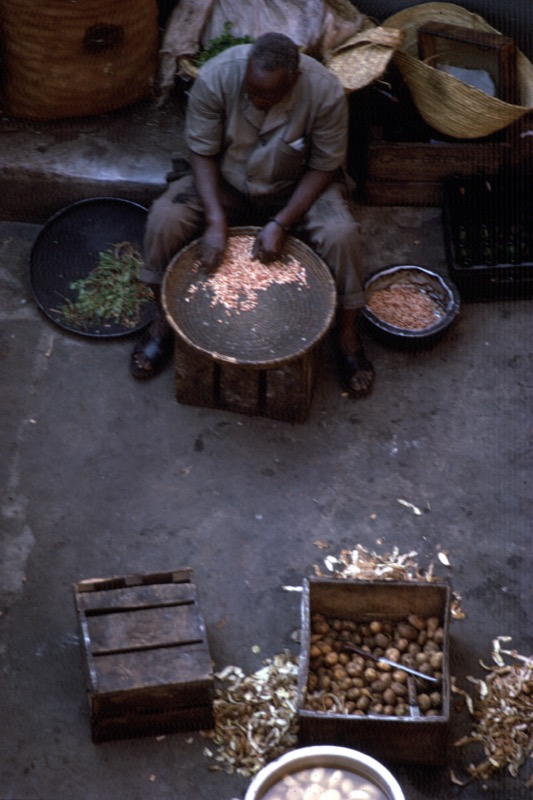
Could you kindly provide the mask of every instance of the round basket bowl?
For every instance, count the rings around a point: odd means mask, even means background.
[[[32,247],[30,259],[30,281],[35,301],[42,312],[53,322],[64,330],[83,336],[101,338],[119,337],[137,333],[155,319],[157,308],[153,300],[141,304],[137,318],[129,324],[112,319],[88,323],[68,322],[61,309],[67,301],[76,302],[79,293],[71,286],[75,282],[86,278],[98,266],[99,254],[121,243],[128,243],[141,253],[147,212],[145,207],[128,200],[112,197],[94,197],[79,200],[61,209],[48,219],[40,231]]]
[[[436,342],[452,324],[460,311],[460,299],[458,290],[448,279],[424,267],[409,265],[387,267],[374,274],[365,283],[366,304],[363,309],[363,314],[372,332],[386,343],[401,346],[428,346]],[[379,290],[387,289],[394,286],[407,286],[415,288],[435,302],[436,310],[435,321],[425,327],[399,327],[379,317],[369,307],[373,294]]]
[[[262,800],[267,797],[267,792],[280,783],[280,791],[275,796],[285,800],[282,780],[308,770],[329,769],[340,770],[353,778],[355,782],[367,787],[369,800],[405,800],[405,796],[393,775],[379,762],[370,756],[349,748],[325,745],[317,745],[298,749],[285,754],[265,767],[255,776],[246,793],[244,800]]]
[[[212,279],[216,279],[217,271],[210,275],[198,268],[200,240],[195,240],[179,251],[167,268],[162,287],[162,301],[166,316],[173,329],[186,344],[219,362],[260,369],[274,368],[302,356],[324,337],[333,320],[336,304],[336,293],[334,281],[326,264],[312,249],[298,239],[288,236],[280,260],[289,263],[296,261],[305,271],[303,278],[282,283],[268,280],[266,288],[245,287],[239,294],[238,302],[231,306],[214,291]],[[229,237],[244,237],[250,240],[250,259],[252,242],[261,228],[248,226],[230,228]],[[277,266],[254,264],[259,267],[275,270]]]

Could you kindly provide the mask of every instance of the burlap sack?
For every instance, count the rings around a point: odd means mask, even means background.
[[[267,3],[260,1],[243,4],[241,0],[180,0],[169,19],[162,44],[158,87],[161,103],[167,98],[174,84],[176,75],[184,75],[192,79],[196,77],[198,70],[194,63],[194,57],[205,44],[222,33],[226,23],[230,21],[232,34],[237,37],[246,35],[255,38],[269,31],[285,33],[305,52],[317,58],[360,30],[365,18],[349,0],[271,0]]]

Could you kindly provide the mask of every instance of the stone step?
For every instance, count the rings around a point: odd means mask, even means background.
[[[154,100],[96,117],[41,122],[0,115],[0,169],[2,188],[0,195],[0,220],[43,223],[55,212],[76,200],[97,196],[115,196],[148,205],[164,188],[166,174],[170,171],[173,158],[185,155],[183,133],[184,101],[176,96],[159,109]]]

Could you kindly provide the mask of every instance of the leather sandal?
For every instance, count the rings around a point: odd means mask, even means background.
[[[162,335],[154,335],[147,331],[141,336],[131,355],[130,362],[130,371],[133,377],[139,380],[146,380],[154,377],[161,373],[169,362],[171,358],[173,350],[173,332],[169,331]]]
[[[363,347],[352,354],[341,356],[341,379],[346,392],[353,398],[360,398],[369,395],[372,390],[375,376],[375,371],[373,365],[366,356]]]

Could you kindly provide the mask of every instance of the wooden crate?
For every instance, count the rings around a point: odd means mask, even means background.
[[[192,580],[192,570],[186,568],[175,571],[153,574],[85,580],[74,585],[75,603],[80,631],[93,741],[168,733],[190,729],[208,729],[214,726],[212,704],[214,689],[214,681],[204,622],[195,585]]]
[[[449,620],[450,588],[445,584],[433,584],[417,582],[359,581],[314,578],[305,581],[302,599],[302,637],[297,701],[299,724],[299,742],[302,746],[324,744],[331,744],[350,747],[386,761],[427,764],[445,764],[447,754],[450,702],[449,649]],[[321,613],[327,617],[361,622],[375,620],[399,621],[413,613],[424,617],[437,616],[444,629],[442,683],[439,689],[443,698],[440,716],[414,718],[371,715],[361,716],[305,709],[310,660],[311,620],[313,613]]]
[[[276,368],[258,369],[218,362],[214,359],[197,351],[176,335],[175,350],[175,381],[177,401],[183,404],[220,409],[251,415],[258,415],[292,423],[305,421],[309,413],[315,380],[316,348]]]
[[[511,147],[507,141],[475,142],[401,142],[384,140],[382,128],[371,126],[367,154],[366,174],[363,191],[363,199],[366,204],[374,206],[441,206],[443,198],[443,180],[456,174],[471,175],[480,172],[495,172],[510,159]]]

